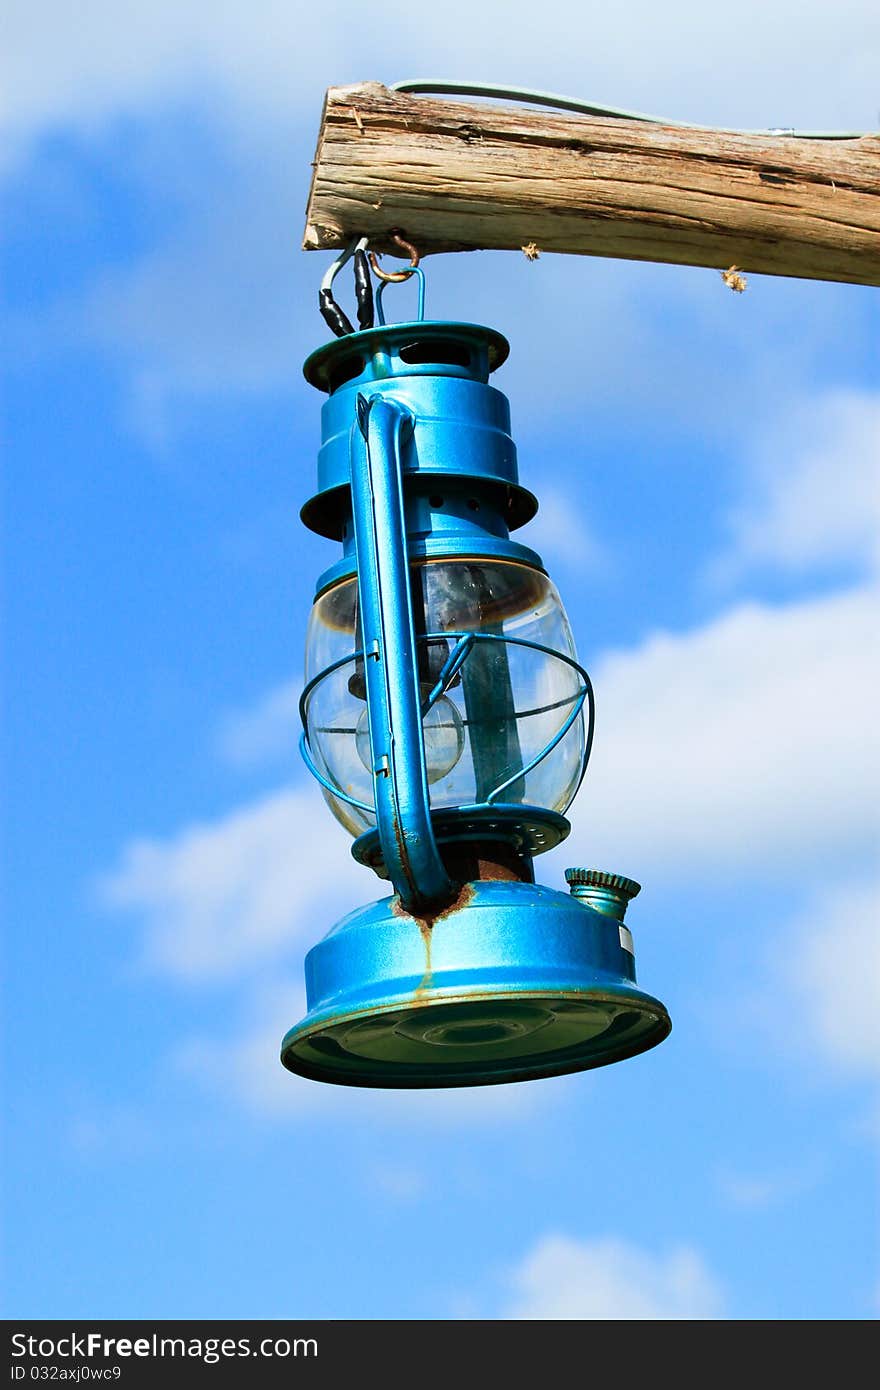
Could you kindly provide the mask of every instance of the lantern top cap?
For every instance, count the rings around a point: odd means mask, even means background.
[[[416,321],[380,326],[354,333],[327,343],[310,354],[303,366],[304,376],[311,385],[331,395],[343,385],[362,385],[392,377],[431,375],[459,376],[486,383],[490,374],[505,361],[509,353],[509,344],[502,334],[488,327],[456,322],[434,321]]]

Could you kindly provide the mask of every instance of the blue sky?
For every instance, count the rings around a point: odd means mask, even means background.
[[[279,1068],[278,1040],[302,1012],[302,955],[344,910],[377,894],[297,760],[295,703],[312,582],[335,552],[300,526],[296,511],[313,486],[320,400],[300,378],[301,359],[327,335],[313,304],[327,257],[298,251],[322,90],[331,83],[430,74],[522,84],[710,124],[876,129],[880,29],[873,4],[743,4],[735,15],[690,3],[594,5],[383,7],[382,20],[345,0],[308,12],[280,3],[61,5],[13,3],[4,119],[7,854],[7,1317],[160,1317],[867,1318],[877,1315],[878,961],[877,789],[878,313],[875,290],[751,276],[744,295],[732,295],[714,271],[507,253],[429,260],[428,314],[491,323],[511,339],[511,359],[495,380],[510,396],[523,480],[545,505],[524,540],[539,550],[561,589],[598,696],[597,745],[567,845],[537,864],[542,880],[560,887],[565,864],[594,863],[639,878],[645,889],[630,911],[642,983],[669,1004],[671,1040],[647,1056],[577,1078],[462,1093],[361,1093],[304,1082]]]

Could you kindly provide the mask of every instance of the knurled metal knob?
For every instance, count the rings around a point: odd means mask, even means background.
[[[624,876],[594,869],[568,868],[565,872],[565,878],[570,888],[585,887],[603,889],[623,895],[627,901],[635,897],[641,890],[641,884]]]
[[[570,868],[565,871],[565,877],[572,895],[587,907],[623,922],[628,902],[640,892],[640,884],[624,876],[594,869]]]

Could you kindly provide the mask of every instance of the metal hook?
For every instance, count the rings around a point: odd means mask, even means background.
[[[374,272],[382,282],[399,283],[409,279],[419,265],[420,257],[418,250],[397,231],[392,231],[389,235],[391,241],[410,255],[410,267],[402,271],[386,272],[380,268],[376,254],[372,250],[369,254],[370,263]]]

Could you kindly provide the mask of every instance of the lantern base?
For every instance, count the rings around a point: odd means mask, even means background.
[[[465,885],[454,904],[436,917],[420,919],[403,912],[396,897],[366,906],[343,920],[306,958],[309,1013],[282,1041],[282,1061],[290,1070],[313,1079],[349,1085],[396,1088],[468,1086],[517,1081],[588,1069],[627,1058],[657,1045],[672,1027],[664,1005],[636,987],[631,936],[619,921],[566,895],[532,883],[475,882]]]

